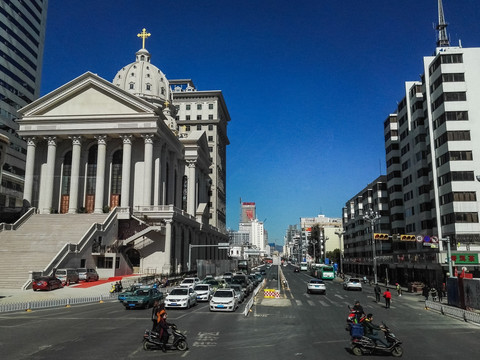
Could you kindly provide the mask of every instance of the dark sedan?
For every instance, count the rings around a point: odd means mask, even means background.
[[[63,288],[63,286],[62,281],[55,277],[39,277],[33,281],[32,287],[34,291],[41,290],[51,290],[59,288]]]

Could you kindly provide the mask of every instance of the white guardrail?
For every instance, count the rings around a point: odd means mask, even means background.
[[[475,312],[466,310],[432,301],[426,300],[425,303],[425,308],[433,310],[438,311],[443,315],[451,316],[457,318],[464,320],[466,322],[471,322],[480,325],[480,313]]]
[[[37,309],[60,307],[68,307],[72,305],[82,304],[87,303],[92,303],[113,300],[117,300],[118,294],[114,293],[109,293],[100,295],[84,297],[66,298],[53,299],[22,302],[6,303],[0,302],[0,313],[4,312],[21,311],[27,311]]]

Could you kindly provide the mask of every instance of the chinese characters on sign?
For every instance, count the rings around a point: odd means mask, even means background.
[[[455,253],[451,255],[451,260],[455,262],[455,264],[479,264],[478,255],[477,253],[473,254],[469,253]]]

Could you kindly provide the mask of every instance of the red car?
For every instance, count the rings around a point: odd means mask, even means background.
[[[50,290],[59,288],[63,288],[63,286],[62,282],[58,278],[45,276],[46,277],[40,277],[34,280],[32,286],[32,287],[34,291],[41,290]]]

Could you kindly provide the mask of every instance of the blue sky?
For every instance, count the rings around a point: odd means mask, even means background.
[[[286,228],[291,224],[299,224],[299,217],[313,217],[319,214],[339,218],[345,202],[378,176],[386,172],[383,133],[383,122],[404,95],[404,82],[418,80],[422,70],[422,57],[433,54],[436,40],[437,0],[345,0],[341,1],[305,0],[202,0],[155,1],[151,0],[79,1],[50,0],[42,80],[42,96],[89,70],[110,81],[119,69],[135,60],[135,52],[141,48],[141,40],[136,36],[144,27],[151,35],[145,46],[152,55],[152,62],[171,79],[192,78],[198,90],[222,90],[231,116],[228,131],[230,142],[227,152],[227,226],[238,230],[240,201],[256,202],[258,219],[263,220],[271,242],[282,243]],[[444,10],[452,45],[458,45],[459,38],[464,47],[480,47],[480,0],[443,0]]]

